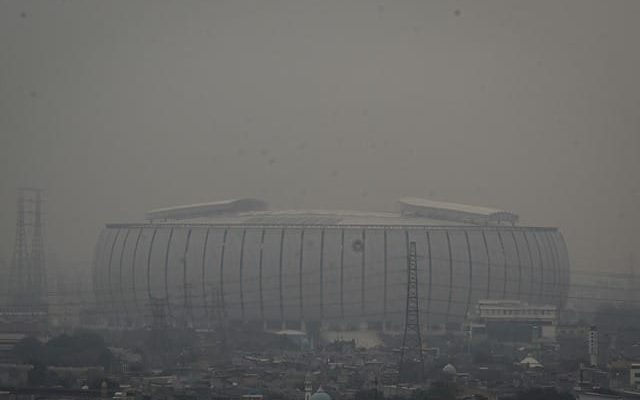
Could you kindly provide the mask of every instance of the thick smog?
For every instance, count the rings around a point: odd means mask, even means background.
[[[195,1],[3,0],[0,7],[0,399],[316,400],[385,399],[429,400],[640,399],[640,177],[640,50],[640,2],[629,0],[340,1],[336,0]]]

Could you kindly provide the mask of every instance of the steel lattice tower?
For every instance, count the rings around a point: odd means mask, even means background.
[[[10,274],[9,295],[9,300],[11,308],[22,308],[25,301],[24,297],[26,290],[26,282],[31,269],[26,230],[25,202],[25,198],[21,190],[18,195],[17,204],[17,212],[16,229],[13,254],[12,258]]]
[[[7,306],[8,300],[9,276],[9,272],[2,254],[0,254],[0,277],[1,281],[0,286],[0,310],[5,308]]]
[[[417,268],[416,241],[409,242],[407,262],[408,279],[407,282],[407,295],[405,315],[405,325],[399,369],[399,377],[402,382],[421,382],[424,378],[424,360],[422,350],[422,344],[419,319],[418,281]]]
[[[158,363],[163,366],[167,364],[168,360],[168,355],[171,349],[169,337],[170,333],[168,331],[169,327],[169,323],[167,315],[167,304],[166,299],[160,298],[149,296],[149,303],[151,310],[150,337],[149,337],[151,349],[153,350],[153,354],[151,358],[153,364]]]
[[[42,190],[34,188],[19,188],[18,192],[16,230],[14,248],[9,280],[10,284],[9,289],[10,305],[14,311],[30,313],[41,313],[46,312],[46,299],[45,258],[43,232],[42,207],[43,202],[42,195]]]
[[[228,357],[229,344],[227,334],[227,323],[226,325],[227,316],[222,304],[222,298],[221,291],[217,288],[212,287],[211,306],[209,318],[210,327],[219,337],[223,358]]]
[[[45,311],[46,305],[46,275],[45,256],[43,232],[42,209],[42,191],[32,189],[33,195],[33,226],[31,248],[30,256],[31,260],[31,273],[29,285],[33,295],[33,300],[34,306],[38,308],[38,311]]]
[[[157,331],[165,331],[169,326],[167,315],[167,304],[165,299],[161,299],[153,297],[150,297],[151,315],[151,324],[152,330]]]

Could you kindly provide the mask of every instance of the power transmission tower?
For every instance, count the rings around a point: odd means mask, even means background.
[[[158,363],[164,367],[168,361],[168,354],[171,349],[168,330],[169,326],[167,318],[167,305],[165,299],[150,297],[151,317],[151,333],[150,342],[154,355],[152,358],[153,364]]]
[[[8,304],[9,296],[8,298],[9,278],[9,271],[7,267],[3,256],[0,253],[0,311],[6,308]]]
[[[405,315],[405,325],[399,369],[399,379],[403,382],[421,382],[424,378],[424,362],[420,329],[419,316],[418,282],[417,269],[417,265],[416,242],[412,240],[409,244],[407,263],[408,276],[407,291],[407,295]]]
[[[210,313],[208,317],[209,324],[209,329],[213,331],[214,335],[218,337],[218,346],[220,358],[223,363],[230,361],[231,356],[228,339],[226,317],[226,312],[222,303],[222,297],[221,293],[217,287],[211,285],[211,296]]]
[[[26,230],[25,211],[25,199],[21,192],[19,192],[17,202],[17,212],[16,229],[13,254],[10,273],[10,282],[9,289],[11,306],[15,309],[20,307],[24,301],[23,297],[25,290],[25,274],[28,274],[30,269],[30,259],[28,253],[28,247]]]
[[[33,197],[33,227],[31,249],[31,259],[32,273],[30,287],[34,296],[34,301],[39,311],[46,312],[46,307],[45,293],[46,283],[45,252],[44,247],[42,211],[42,206],[43,202],[42,195],[42,190],[32,189]]]
[[[152,322],[151,326],[153,330],[158,331],[163,331],[167,329],[168,325],[166,309],[166,300],[153,297],[150,297],[150,301],[152,316]]]
[[[43,235],[42,206],[43,202],[41,189],[31,188],[20,188],[18,191],[16,229],[14,247],[9,280],[9,289],[10,305],[13,311],[23,316],[30,315],[34,317],[41,317],[46,316],[47,309],[46,302],[46,292],[44,242]]]

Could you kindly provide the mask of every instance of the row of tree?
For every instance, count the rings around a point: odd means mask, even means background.
[[[15,359],[20,362],[36,365],[75,367],[101,366],[108,370],[113,362],[113,357],[104,340],[101,335],[88,331],[79,331],[71,335],[64,334],[53,338],[45,343],[44,343],[33,337],[26,337],[16,344],[12,352]]]

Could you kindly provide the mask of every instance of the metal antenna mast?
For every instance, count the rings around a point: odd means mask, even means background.
[[[424,362],[420,329],[419,316],[418,282],[417,269],[417,265],[416,242],[412,240],[409,244],[407,263],[408,276],[407,291],[407,295],[405,317],[405,325],[399,371],[399,377],[401,381],[408,382],[421,382],[424,378]]]

